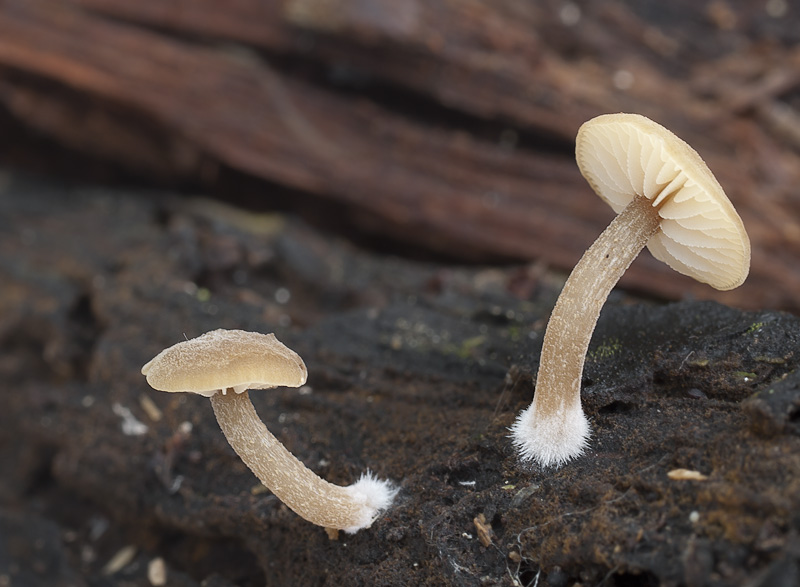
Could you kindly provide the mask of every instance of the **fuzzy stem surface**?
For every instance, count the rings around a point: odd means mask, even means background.
[[[224,395],[221,391],[211,396],[210,400],[219,425],[229,443],[242,460],[261,481],[268,488],[284,503],[296,513],[311,523],[327,528],[340,529],[352,532],[369,526],[381,508],[369,503],[369,496],[354,490],[354,486],[344,487],[332,484],[322,479],[304,465],[272,435],[258,416],[247,392],[239,393],[228,390]]]
[[[580,388],[586,353],[601,310],[610,292],[648,241],[658,230],[660,223],[658,212],[647,198],[636,196],[626,208],[618,215],[585,253],[568,278],[553,310],[546,329],[533,401],[530,407],[522,413],[512,428],[512,437],[523,461],[533,460],[542,465],[559,465],[581,454],[588,442],[589,428],[581,407]]]

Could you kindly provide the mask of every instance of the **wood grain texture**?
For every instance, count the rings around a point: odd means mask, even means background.
[[[792,47],[791,16],[771,20],[755,9],[725,14],[719,4],[666,9],[664,14],[638,13],[622,3],[582,4],[457,1],[392,3],[387,0],[293,0],[286,2],[239,0],[222,9],[214,3],[104,0],[11,0],[0,10],[0,103],[20,121],[78,151],[106,157],[147,175],[204,181],[220,164],[231,168],[304,195],[303,202],[333,202],[352,229],[468,261],[536,260],[567,272],[613,217],[582,180],[568,150],[578,126],[587,119],[603,112],[632,111],[650,116],[682,137],[702,154],[744,219],[753,243],[753,270],[744,287],[720,294],[679,276],[646,255],[633,264],[622,285],[659,296],[712,298],[745,307],[799,308],[800,203],[796,187],[800,182],[800,51]]]

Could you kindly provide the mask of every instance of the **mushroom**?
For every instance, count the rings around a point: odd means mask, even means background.
[[[352,485],[343,487],[326,482],[305,466],[270,433],[258,416],[248,394],[247,389],[265,389],[281,386],[299,387],[307,381],[307,370],[301,357],[277,340],[274,334],[219,329],[179,343],[164,350],[141,369],[153,389],[169,392],[187,392],[209,397],[218,422],[230,445],[261,482],[292,510],[305,519],[327,529],[340,529],[350,533],[369,527],[380,513],[389,507],[397,491],[389,482],[378,480],[368,472]]]
[[[643,116],[634,114],[610,114],[597,117],[582,125],[576,138],[576,159],[582,174],[600,198],[619,214],[579,261],[564,285],[546,328],[533,401],[518,417],[511,428],[511,438],[521,460],[543,466],[560,465],[582,454],[588,443],[591,428],[581,406],[580,385],[586,352],[601,309],[609,293],[645,245],[655,257],[677,271],[720,290],[728,290],[739,286],[748,274],[750,262],[750,244],[742,222],[720,185],[696,151],[668,130]]]

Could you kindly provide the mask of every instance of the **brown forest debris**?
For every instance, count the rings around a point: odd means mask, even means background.
[[[761,22],[754,8],[727,19],[689,5],[652,22],[621,3],[577,4],[566,14],[562,3],[479,2],[472,0],[408,3],[300,0],[283,3],[239,0],[221,9],[215,3],[102,0],[11,0],[0,11],[0,100],[19,120],[75,149],[123,162],[135,170],[163,177],[209,181],[220,164],[311,196],[302,202],[335,202],[350,227],[467,260],[540,260],[562,269],[570,268],[612,215],[592,195],[569,155],[569,144],[582,121],[605,111],[637,111],[658,120],[699,149],[737,206],[753,239],[753,272],[745,287],[721,294],[679,278],[649,257],[636,262],[622,284],[665,297],[711,297],[742,306],[798,309],[800,234],[800,158],[792,131],[798,100],[797,51],[775,42],[758,44]],[[336,90],[316,71],[350,71],[391,89],[390,98],[364,99]],[[454,127],[395,109],[407,97],[468,115]],[[471,132],[492,119],[512,142]],[[513,147],[520,134],[542,143],[533,149]]]

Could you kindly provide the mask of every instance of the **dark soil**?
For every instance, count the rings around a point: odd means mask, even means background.
[[[594,431],[589,453],[557,471],[520,468],[509,444],[507,427],[530,401],[544,327],[561,281],[537,266],[460,267],[368,253],[286,216],[249,214],[200,199],[64,187],[0,174],[0,372],[4,386],[0,423],[0,586],[148,586],[163,563],[169,585],[419,585],[790,586],[800,582],[800,319],[780,312],[743,312],[710,302],[655,303],[615,293],[603,313],[587,358],[582,398]],[[331,541],[323,530],[300,519],[263,488],[226,444],[205,399],[151,391],[138,370],[163,347],[217,327],[271,332],[304,357],[309,369],[308,387],[250,394],[265,423],[302,461],[330,482],[347,485],[368,469],[402,487],[395,505],[369,529]],[[700,472],[703,480],[672,479],[667,473],[679,469]]]

